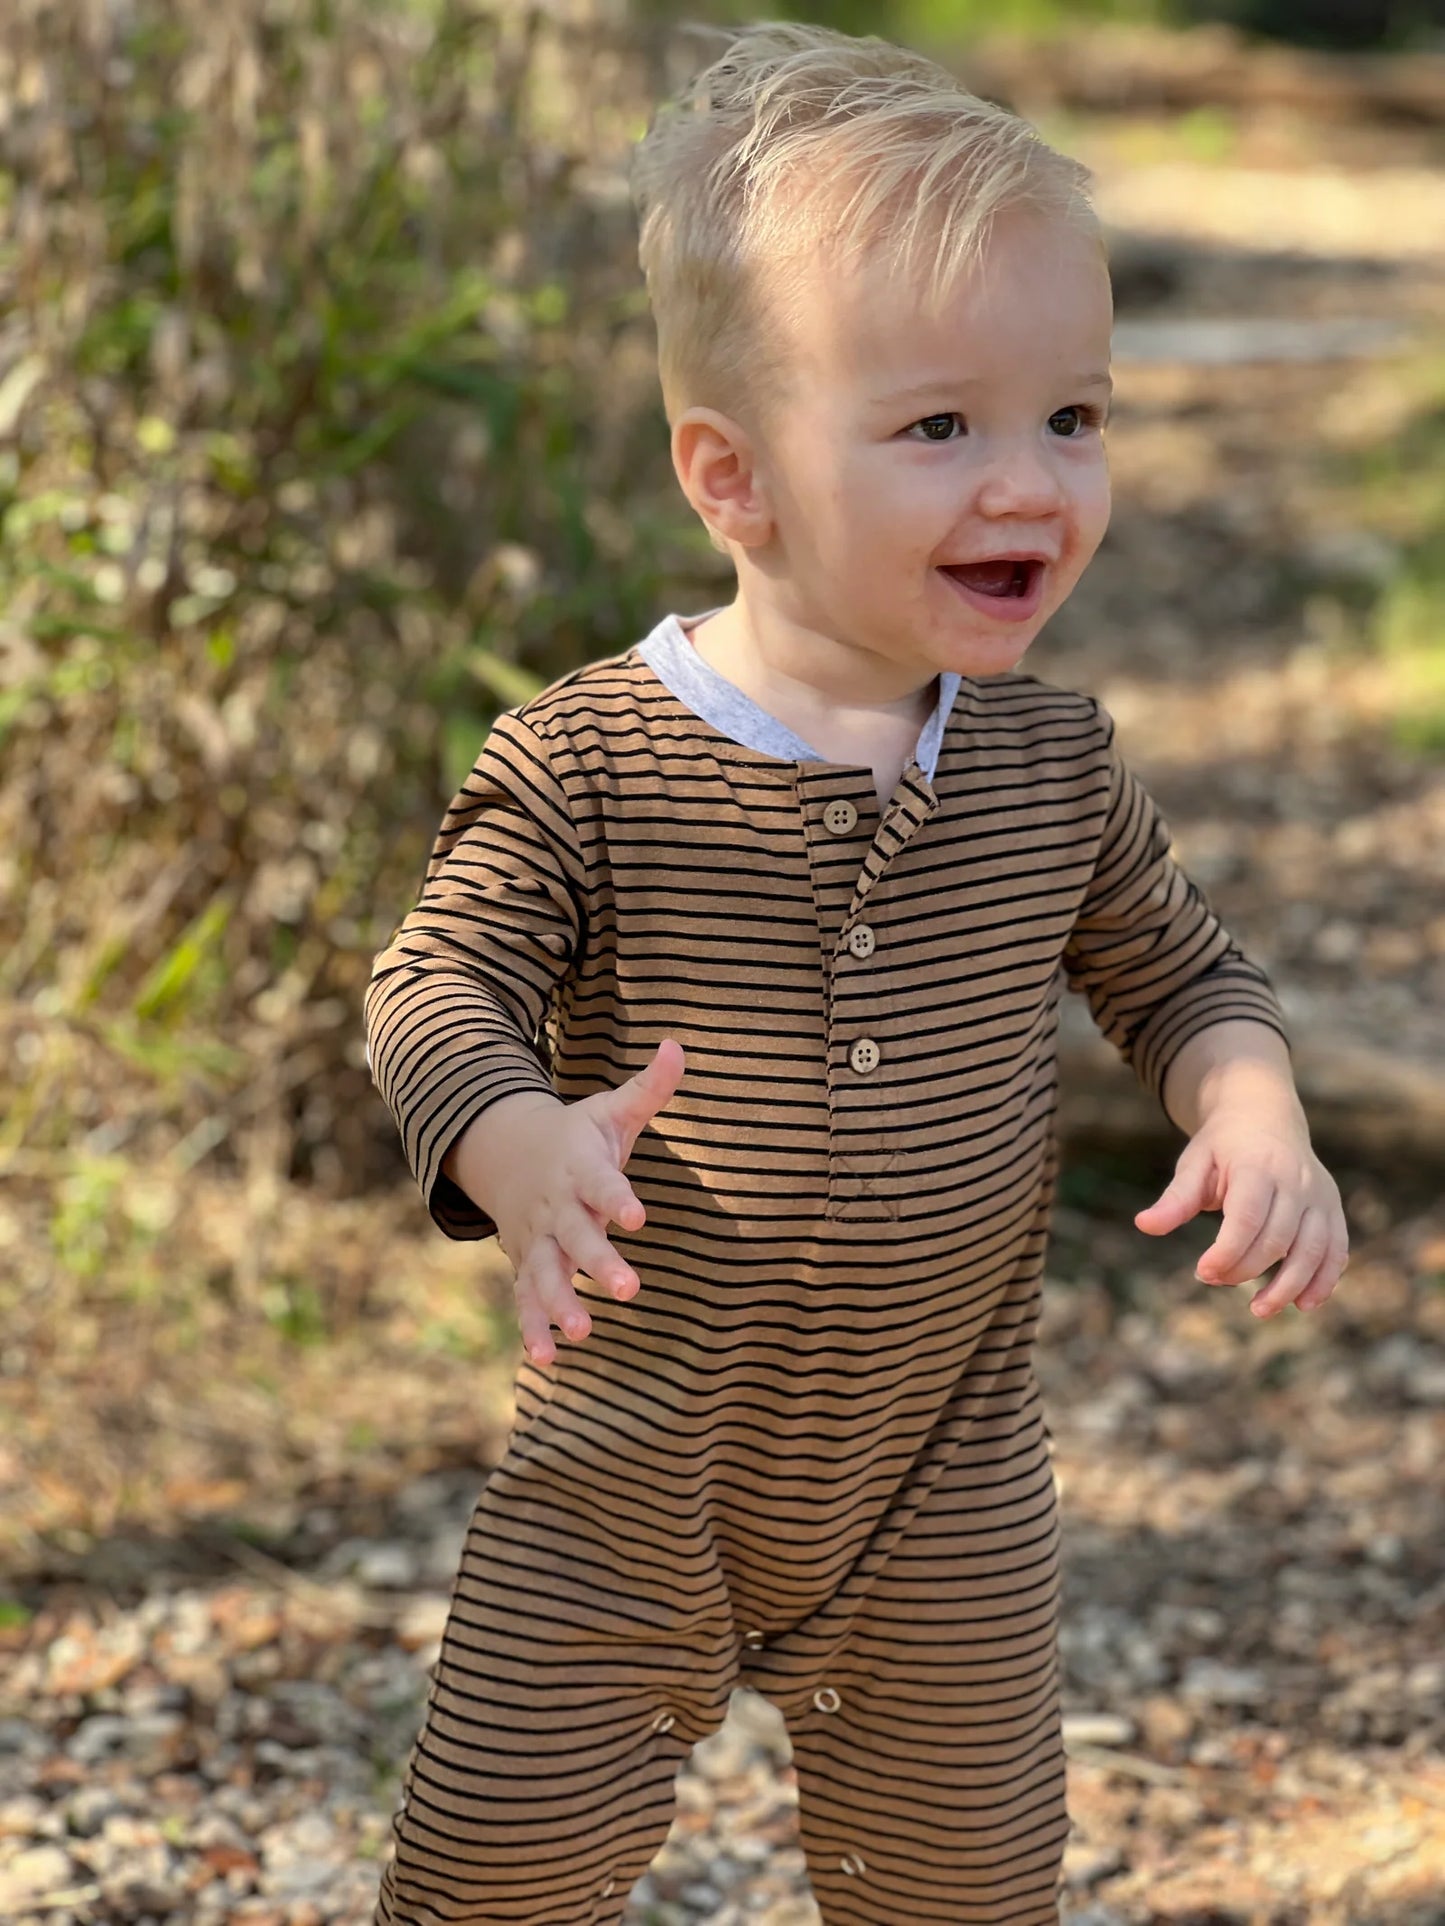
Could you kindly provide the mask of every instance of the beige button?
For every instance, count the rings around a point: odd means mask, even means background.
[[[860,1855],[853,1853],[847,1853],[839,1861],[840,1870],[846,1874],[851,1875],[860,1874],[866,1870],[866,1864]]]
[[[664,1733],[670,1730],[675,1722],[675,1716],[669,1713],[662,1713],[654,1720],[652,1730],[659,1733]]]
[[[866,958],[873,953],[875,946],[875,938],[873,930],[865,924],[857,924],[850,932],[847,940],[849,948],[853,955],[860,958]]]
[[[859,1074],[868,1074],[876,1068],[880,1060],[881,1055],[878,1045],[873,1039],[865,1037],[855,1041],[850,1049],[849,1060],[852,1068]]]
[[[824,810],[824,821],[828,829],[837,836],[849,833],[856,825],[858,818],[856,807],[848,799],[838,799],[829,803]]]
[[[833,1687],[825,1687],[818,1690],[814,1696],[814,1704],[820,1710],[826,1713],[830,1713],[838,1710],[841,1704],[840,1696]]]

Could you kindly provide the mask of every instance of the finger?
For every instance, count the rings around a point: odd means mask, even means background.
[[[567,1224],[562,1227],[559,1242],[571,1264],[572,1272],[580,1271],[620,1299],[631,1299],[641,1285],[637,1274],[621,1257],[599,1227],[596,1216],[583,1206],[570,1216]]]
[[[631,1185],[620,1171],[602,1165],[578,1182],[578,1193],[584,1203],[596,1213],[604,1227],[609,1222],[615,1222],[625,1230],[639,1230],[646,1221],[646,1211]]]
[[[1228,1282],[1242,1283],[1261,1276],[1271,1266],[1287,1256],[1297,1239],[1304,1212],[1298,1193],[1283,1188],[1276,1191],[1273,1204],[1266,1222],[1251,1245],[1239,1259]]]
[[[648,1065],[605,1096],[610,1114],[636,1135],[671,1098],[680,1084],[685,1068],[685,1054],[675,1039],[663,1038]]]
[[[553,1361],[555,1348],[550,1328],[555,1322],[567,1337],[575,1339],[585,1336],[590,1328],[590,1318],[573,1290],[560,1248],[550,1235],[536,1239],[518,1276],[515,1293],[523,1342],[534,1363],[543,1364]]]
[[[1165,1234],[1177,1228],[1208,1206],[1213,1187],[1214,1173],[1212,1156],[1203,1155],[1191,1160],[1185,1154],[1179,1160],[1173,1179],[1155,1202],[1135,1215],[1136,1226],[1151,1235]]]
[[[1274,1181],[1258,1171],[1245,1171],[1228,1179],[1224,1199],[1224,1219],[1215,1241],[1199,1259],[1195,1273],[1202,1281],[1210,1283],[1234,1283],[1258,1273],[1248,1271],[1236,1276],[1241,1258],[1250,1250],[1269,1219],[1275,1193]]]
[[[1328,1299],[1348,1265],[1348,1235],[1341,1225],[1331,1238],[1324,1258],[1313,1276],[1295,1301],[1297,1309],[1302,1311],[1316,1309]]]
[[[548,1240],[552,1245],[554,1255],[546,1262],[541,1278],[541,1294],[552,1321],[567,1339],[574,1342],[580,1341],[590,1333],[592,1322],[589,1312],[577,1294],[572,1282],[574,1268],[568,1256],[554,1240]]]
[[[556,1355],[551,1333],[551,1320],[538,1283],[529,1262],[516,1275],[515,1294],[520,1332],[524,1350],[534,1363],[542,1365],[551,1363]]]
[[[1329,1226],[1323,1210],[1308,1208],[1302,1215],[1295,1237],[1277,1274],[1251,1299],[1250,1309],[1257,1316],[1271,1316],[1295,1300],[1315,1276],[1330,1244]]]

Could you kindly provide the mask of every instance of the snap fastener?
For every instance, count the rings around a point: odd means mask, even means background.
[[[753,1630],[742,1633],[742,1642],[746,1648],[757,1650],[762,1648],[764,1642],[763,1633]]]
[[[613,1895],[616,1883],[614,1879],[609,1879],[605,1886],[601,1889],[601,1898],[607,1898]]]
[[[662,1713],[655,1718],[652,1728],[653,1732],[664,1733],[670,1730],[675,1723],[675,1716],[670,1713]]]
[[[836,799],[828,804],[824,811],[824,823],[832,834],[841,835],[850,832],[856,825],[858,818],[856,807],[848,799]]]
[[[875,946],[875,936],[871,927],[864,924],[858,924],[850,931],[847,941],[849,950],[855,957],[866,958],[873,953]]]
[[[866,1871],[866,1864],[859,1854],[847,1853],[839,1861],[840,1870],[849,1875],[856,1875]]]
[[[854,1071],[860,1074],[870,1074],[877,1066],[881,1058],[881,1052],[875,1040],[865,1037],[856,1040],[850,1048],[849,1061]]]
[[[826,1713],[830,1713],[839,1709],[841,1702],[840,1696],[832,1686],[818,1689],[814,1696],[814,1704],[820,1710]]]

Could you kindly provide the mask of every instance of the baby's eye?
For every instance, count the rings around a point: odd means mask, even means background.
[[[922,428],[927,430],[934,425],[942,424],[945,428],[958,421],[962,432],[967,432],[962,416],[953,411],[922,418],[911,427],[907,432],[911,434],[913,428]],[[925,433],[924,438],[932,442],[942,442],[952,438],[946,434]]]
[[[1088,404],[1073,404],[1054,413],[1049,419],[1049,426],[1055,433],[1065,438],[1075,438],[1084,428],[1102,426],[1103,413],[1098,407]]]
[[[1082,400],[1050,413],[1050,426],[1056,422],[1066,422],[1071,418],[1076,421],[1073,428],[1057,429],[1066,441],[1076,441],[1084,428],[1103,428],[1104,410]],[[962,414],[949,414],[926,414],[905,431],[911,435],[914,428],[922,428],[924,441],[951,441],[955,437],[947,432],[957,421],[962,432],[968,433]]]

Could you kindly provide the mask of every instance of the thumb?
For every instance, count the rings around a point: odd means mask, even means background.
[[[1202,1158],[1191,1163],[1182,1158],[1172,1180],[1154,1203],[1137,1213],[1134,1221],[1137,1227],[1151,1235],[1162,1235],[1174,1230],[1208,1206],[1212,1183],[1212,1159]]]
[[[622,1125],[632,1139],[672,1097],[681,1081],[685,1066],[685,1056],[681,1046],[673,1038],[663,1038],[649,1063],[606,1096],[606,1106],[613,1121]]]

